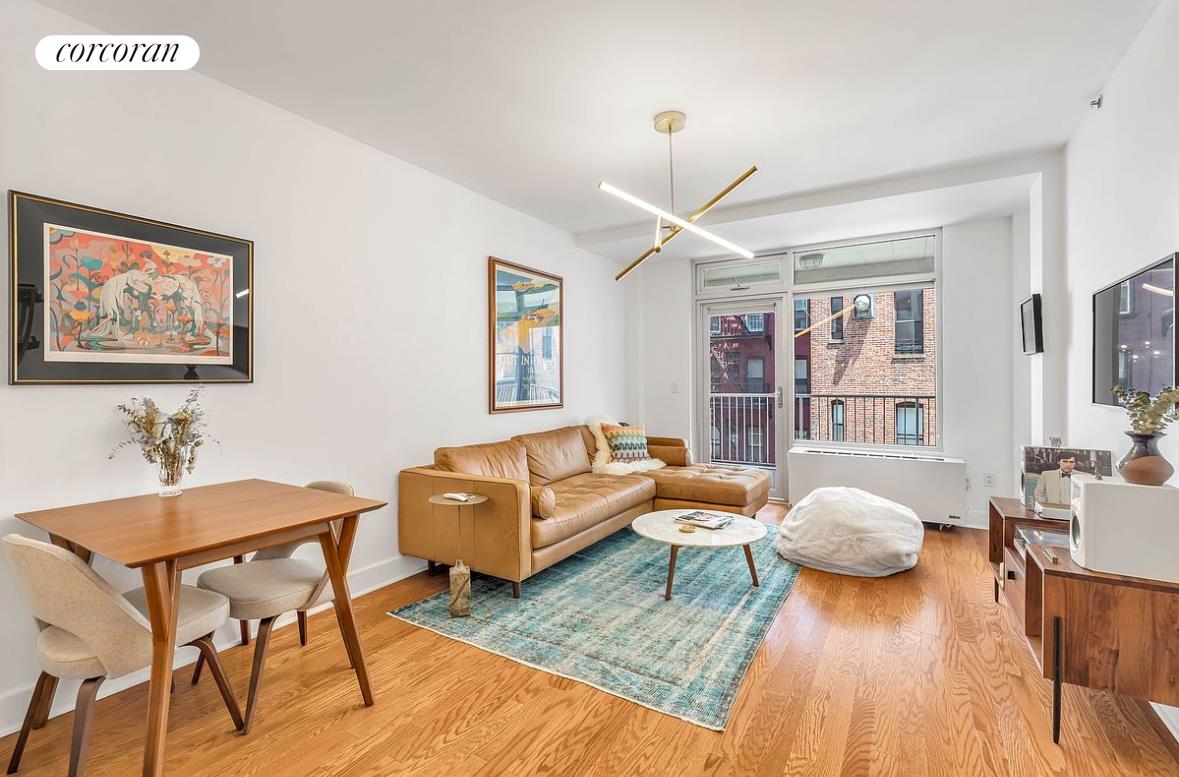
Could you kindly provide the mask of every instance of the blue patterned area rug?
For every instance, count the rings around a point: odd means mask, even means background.
[[[642,705],[711,729],[723,730],[743,678],[774,617],[793,586],[800,568],[778,557],[775,548],[776,529],[770,525],[768,536],[752,546],[761,586],[754,589],[741,547],[717,549],[682,548],[678,555],[672,601],[663,599],[670,548],[624,529],[525,581],[521,600],[512,599],[510,582],[473,575],[471,617],[449,618],[447,591],[389,613],[394,617],[550,673],[577,680]]]

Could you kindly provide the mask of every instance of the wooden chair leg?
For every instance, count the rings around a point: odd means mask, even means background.
[[[203,649],[198,656],[194,669],[191,681],[192,685],[196,686],[199,682],[205,661],[205,654]],[[195,646],[197,646],[195,642],[189,644]]]
[[[85,770],[85,765],[93,719],[93,710],[97,692],[105,678],[97,677],[84,680],[79,689],[75,708],[69,772],[69,777],[81,777]]]
[[[226,677],[213,640],[213,634],[211,633],[189,643],[190,646],[197,647],[200,651],[199,663],[207,662],[212,675],[236,729],[240,731],[244,728],[244,723],[239,706]],[[194,671],[194,678],[199,674]]]
[[[253,723],[268,644],[274,619],[270,617],[260,621],[255,648],[244,724],[241,730],[243,735],[249,733]]]
[[[300,646],[306,646],[308,642],[307,617],[307,612],[303,610],[297,611],[297,616],[299,635]]]
[[[34,727],[34,722],[42,705],[43,697],[48,693],[52,693],[50,686],[55,684],[56,679],[47,673],[42,672],[37,679],[30,702],[7,769],[7,774],[14,774],[18,769],[30,732]]]
[[[46,688],[40,700],[39,705],[34,717],[32,728],[39,729],[44,726],[49,717],[59,680],[50,674]]]

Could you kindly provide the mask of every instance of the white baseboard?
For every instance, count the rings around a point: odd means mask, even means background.
[[[425,569],[424,561],[399,555],[362,568],[351,570],[348,575],[349,587],[353,599],[401,580]],[[20,730],[36,678],[34,674],[28,685],[10,690],[0,696],[0,737]],[[151,672],[145,668],[104,683],[98,696],[102,698],[147,681]],[[64,681],[59,684],[50,717],[55,717],[73,709],[79,684],[75,681]],[[232,620],[214,637],[219,650],[238,645],[240,640],[237,622]],[[179,668],[195,662],[197,651],[193,649],[177,650],[174,668]],[[274,628],[281,628],[296,621],[293,613],[276,620]],[[309,611],[313,613],[328,609],[332,604],[326,603]]]

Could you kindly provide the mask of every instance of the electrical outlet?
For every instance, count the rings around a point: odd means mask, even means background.
[[[984,473],[984,486],[987,487],[992,488],[996,487],[996,478],[994,473]]]

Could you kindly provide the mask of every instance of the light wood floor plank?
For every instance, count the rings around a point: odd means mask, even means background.
[[[529,775],[804,775],[862,777],[1039,777],[1043,775],[1129,777],[1179,775],[1179,767],[1138,702],[1066,686],[1062,747],[1050,743],[1049,684],[1040,675],[1009,609],[993,604],[984,532],[929,531],[918,568],[886,579],[859,579],[805,570],[776,618],[745,677],[725,733],[711,732],[564,678],[555,677],[386,616],[386,611],[443,590],[446,578],[418,575],[360,598],[355,604],[378,704],[364,709],[331,612],[310,618],[312,644],[300,649],[294,627],[275,632],[255,729],[249,737],[236,736],[211,681],[190,688],[187,669],[179,672],[168,739],[167,772],[188,777],[232,775],[348,775],[358,777],[409,774]],[[136,773],[142,752],[146,689],[140,685],[97,703],[89,774],[99,777]],[[66,773],[72,715],[64,715],[32,734],[20,774],[35,777]],[[249,678],[251,648],[231,648],[222,654],[232,684],[242,696]],[[769,522],[779,521],[785,510],[772,505],[759,516]],[[13,736],[0,740],[0,757],[8,756]]]

